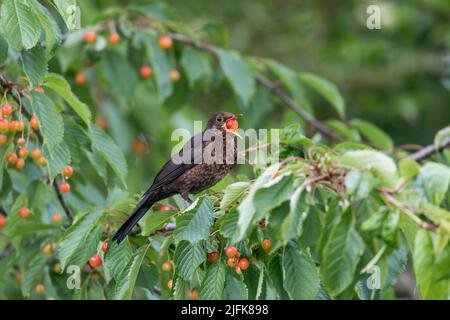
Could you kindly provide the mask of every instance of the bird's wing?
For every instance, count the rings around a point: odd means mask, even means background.
[[[184,173],[198,164],[201,159],[204,141],[202,143],[202,133],[191,138],[183,147],[178,154],[175,154],[162,168],[156,176],[154,180],[152,185],[146,193],[150,191],[154,190],[164,185],[168,185],[172,183]]]

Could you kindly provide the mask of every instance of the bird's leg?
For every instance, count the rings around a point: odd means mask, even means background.
[[[181,195],[182,199],[183,198],[185,206],[188,207],[192,204],[192,201],[189,197],[189,196],[188,192],[182,192]]]

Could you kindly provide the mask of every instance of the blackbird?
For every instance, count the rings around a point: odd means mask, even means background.
[[[190,204],[189,194],[198,193],[216,184],[236,165],[237,154],[236,139],[237,120],[238,115],[227,112],[217,112],[209,119],[205,131],[191,138],[178,153],[174,154],[171,158],[162,168],[156,176],[152,184],[144,194],[131,214],[111,239],[120,243],[129,233],[155,202],[162,200],[176,194],[180,194],[186,203]]]

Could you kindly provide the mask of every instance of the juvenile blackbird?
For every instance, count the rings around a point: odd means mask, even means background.
[[[180,194],[187,203],[192,203],[188,195],[198,193],[216,184],[236,165],[237,151],[236,143],[237,115],[226,112],[217,112],[209,119],[205,131],[191,138],[178,153],[174,154],[170,160],[165,164],[156,176],[152,184],[142,197],[133,212],[116,232],[112,240],[119,243],[130,233],[133,228],[155,202],[162,200],[176,194]]]

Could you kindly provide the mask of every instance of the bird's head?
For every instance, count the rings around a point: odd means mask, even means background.
[[[235,114],[227,112],[218,112],[213,115],[208,121],[207,125],[207,129],[216,129],[222,131],[230,132],[237,135],[238,124],[237,119],[240,116],[242,116],[242,114]]]

